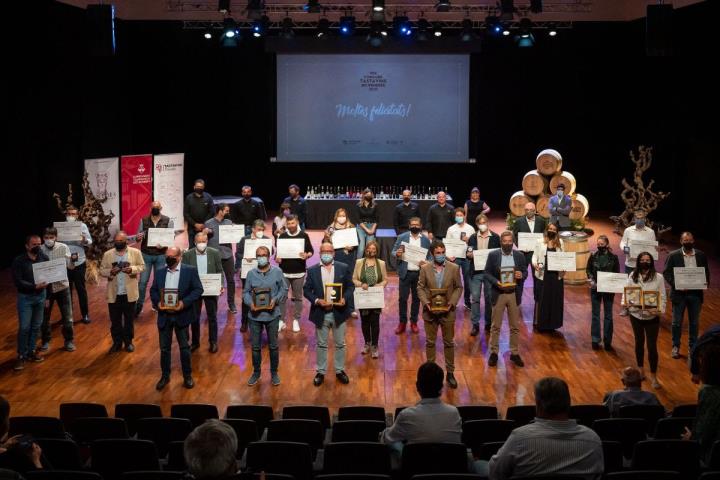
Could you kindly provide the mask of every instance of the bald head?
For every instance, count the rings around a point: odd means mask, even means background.
[[[536,205],[532,202],[527,202],[524,207],[526,217],[531,219],[535,216],[536,212]]]
[[[642,376],[638,368],[634,367],[626,367],[622,373],[622,381],[625,386],[629,388],[632,387],[641,387]]]

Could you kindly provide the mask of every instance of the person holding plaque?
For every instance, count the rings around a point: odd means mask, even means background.
[[[379,221],[379,216],[377,206],[374,200],[373,192],[368,187],[363,191],[361,199],[354,207],[354,216],[358,219],[357,229],[359,245],[357,251],[357,259],[362,258],[365,251],[365,244],[375,240],[375,235]],[[349,265],[353,265],[351,262]]]
[[[430,240],[442,240],[447,232],[448,228],[454,224],[454,209],[453,205],[447,203],[447,195],[443,190],[437,193],[437,202],[428,209],[426,221],[426,227]]]
[[[183,214],[187,225],[187,229],[189,248],[194,248],[194,235],[198,232],[203,231],[205,227],[204,223],[214,215],[214,201],[211,195],[205,192],[205,181],[202,179],[197,179],[194,183],[193,192],[187,195],[184,201]]]
[[[53,305],[56,301],[61,314],[62,328],[62,334],[64,338],[64,350],[70,352],[75,351],[72,306],[72,300],[69,281],[65,280],[49,284],[43,321],[41,327],[41,342],[40,351],[48,351],[49,343],[51,339],[51,332],[50,319]],[[47,227],[44,232],[41,250],[50,260],[64,259],[69,271],[75,268],[69,248],[63,243],[57,241],[57,229],[53,227]]]
[[[135,307],[139,297],[139,277],[145,267],[141,251],[127,245],[127,234],[123,231],[119,231],[114,238],[114,248],[105,252],[101,261],[99,271],[100,275],[108,279],[107,286],[107,299],[111,324],[110,330],[113,343],[108,353],[115,353],[121,351],[124,342],[126,351],[133,352],[134,348],[133,340],[134,332]]]
[[[162,209],[162,205],[160,201],[154,200],[151,204],[150,214],[141,219],[135,239],[141,243],[140,249],[145,263],[145,268],[141,275],[139,285],[139,297],[136,304],[135,313],[138,317],[142,312],[147,286],[151,273],[165,267],[165,255],[167,247],[156,246],[148,245],[148,233],[150,228],[174,228],[174,224],[173,220],[166,216],[161,214]]]
[[[564,284],[563,280],[564,272],[548,270],[547,252],[563,252],[563,242],[558,233],[560,228],[554,222],[547,225],[543,241],[537,243],[532,259],[532,263],[536,278],[535,301],[535,307],[534,326],[541,332],[553,332],[563,326],[564,308]]]
[[[628,277],[628,286],[641,288],[641,298],[640,305],[629,306],[630,319],[635,341],[635,354],[638,367],[643,374],[645,342],[647,343],[648,357],[650,368],[650,376],[653,388],[660,388],[660,384],[657,378],[658,360],[657,341],[660,324],[660,314],[665,312],[666,302],[666,295],[663,275],[655,271],[654,260],[651,254],[647,252],[643,252],[638,255],[635,263],[637,267]],[[623,294],[623,304],[626,305],[627,294]]]
[[[702,289],[682,289],[676,288],[674,268],[699,267],[704,268],[706,285],[710,285],[710,271],[707,258],[704,252],[694,248],[694,235],[690,232],[683,232],[680,237],[681,248],[670,253],[666,260],[663,276],[671,287],[670,294],[672,306],[672,347],[671,356],[676,359],[680,357],[680,351],[682,331],[682,321],[686,308],[688,313],[688,352],[692,351],[697,340],[700,317],[704,296]]]
[[[158,271],[155,275],[150,294],[153,307],[158,311],[157,323],[159,336],[161,370],[162,374],[156,386],[156,390],[160,391],[166,387],[170,380],[171,364],[172,336],[174,331],[179,346],[184,388],[190,389],[194,387],[194,381],[192,377],[191,352],[188,337],[189,326],[195,318],[194,303],[200,300],[203,290],[198,271],[195,267],[181,263],[182,256],[179,248],[174,246],[168,248],[166,255],[166,268]]]
[[[469,240],[475,233],[473,226],[466,222],[465,210],[457,207],[454,211],[454,219],[455,223],[449,227],[444,238],[451,239],[462,240],[467,244]],[[470,274],[472,269],[467,254],[462,257],[448,257],[449,260],[459,266],[461,269],[464,291],[463,289],[465,308],[471,308],[470,291]],[[467,252],[467,248],[464,250]]]
[[[215,216],[205,222],[205,231],[208,237],[208,246],[216,249],[220,252],[222,265],[224,274],[224,280],[227,287],[227,300],[228,308],[231,313],[236,314],[237,310],[235,300],[235,271],[232,248],[232,244],[228,243],[220,244],[220,225],[232,225],[232,222],[228,219],[230,210],[226,203],[221,203],[217,205]]]
[[[265,231],[265,225],[264,221],[258,219],[253,222],[250,234],[243,237],[237,245],[235,256],[236,258],[235,267],[236,271],[241,272],[242,270],[242,261],[244,258],[247,263],[252,260],[245,257],[245,244],[247,240],[265,239],[264,229]],[[244,301],[241,308],[241,323],[240,332],[244,333],[248,331],[249,307]],[[244,290],[244,282],[241,278],[241,286]]]
[[[507,309],[510,336],[509,341],[511,355],[510,359],[517,367],[523,367],[524,363],[519,353],[520,304],[522,300],[522,285],[527,277],[527,268],[525,264],[525,257],[523,253],[513,249],[513,232],[506,230],[500,234],[500,249],[491,252],[488,256],[484,272],[485,279],[491,287],[492,318],[490,342],[490,355],[488,359],[488,366],[495,367],[498,361],[499,345],[499,339],[502,323],[503,313]]]
[[[335,260],[335,251],[331,242],[322,242],[320,249],[320,256],[321,264],[310,267],[307,272],[307,276],[303,290],[304,296],[311,304],[309,316],[309,320],[314,324],[317,344],[316,355],[317,355],[316,372],[313,383],[317,387],[323,383],[327,370],[328,333],[332,330],[335,345],[334,360],[334,370],[338,381],[343,384],[349,384],[349,378],[344,370],[346,345],[345,340],[346,320],[350,315],[352,306],[354,287],[350,270],[347,264]]]
[[[512,229],[514,237],[514,243],[519,249],[519,233],[544,233],[546,229],[547,223],[546,219],[536,214],[536,205],[532,202],[527,202],[524,207],[525,215],[517,218],[514,223]],[[532,273],[532,256],[535,250],[531,248],[530,250],[522,249],[526,259],[526,264],[530,267]],[[536,285],[536,278],[534,274],[532,275],[533,285],[533,294],[535,297]]]
[[[418,217],[414,217],[409,220],[409,231],[398,235],[391,254],[397,256],[397,270],[399,281],[399,323],[395,330],[395,334],[401,334],[405,332],[408,321],[407,305],[408,297],[412,294],[410,317],[410,327],[412,333],[419,333],[417,324],[418,320],[420,303],[417,288],[419,276],[419,270],[425,265],[426,261],[415,263],[403,260],[405,249],[404,244],[415,247],[423,248],[428,250],[426,260],[431,262],[432,256],[430,249],[431,242],[422,232],[422,220]]]
[[[619,258],[612,252],[607,236],[601,234],[597,240],[597,250],[590,255],[586,269],[586,273],[590,283],[591,311],[591,344],[593,350],[599,350],[601,341],[606,351],[612,351],[613,325],[613,318],[612,311],[614,299],[614,293],[604,292],[597,292],[597,272],[608,272],[619,273]],[[604,310],[603,336],[600,335],[600,315],[601,303]]]
[[[412,192],[409,188],[402,191],[402,202],[395,206],[393,214],[393,225],[398,236],[408,231],[409,229],[409,224],[411,219],[420,216],[418,203],[412,202]]]
[[[358,259],[354,265],[353,280],[355,288],[361,288],[366,291],[370,287],[376,286],[384,288],[387,284],[387,274],[385,262],[377,257],[379,249],[376,241],[372,240],[366,244],[364,258]],[[360,309],[361,326],[365,343],[363,348],[360,353],[364,355],[371,353],[371,357],[375,359],[379,358],[378,344],[380,328],[380,319],[381,309]]]
[[[569,215],[572,209],[572,200],[569,196],[565,195],[565,185],[561,183],[556,186],[556,194],[551,197],[548,205],[550,216],[549,222],[557,225],[559,229],[568,230],[571,225]]]
[[[259,246],[256,251],[257,267],[249,272],[243,286],[243,303],[249,307],[249,314],[251,337],[253,373],[247,382],[248,386],[253,386],[259,381],[261,374],[261,352],[263,327],[267,332],[269,349],[271,380],[273,386],[277,386],[281,383],[278,371],[279,364],[278,333],[278,325],[281,318],[281,312],[280,305],[285,301],[287,294],[287,286],[281,270],[276,267],[270,265],[270,251],[267,247]]]
[[[499,235],[488,228],[488,217],[481,213],[476,218],[477,234],[471,235],[468,244],[468,258],[470,274],[470,280],[469,285],[471,293],[471,320],[472,326],[470,336],[478,336],[479,330],[481,313],[480,306],[480,298],[481,292],[484,292],[484,300],[485,304],[484,315],[484,328],[486,333],[489,333],[491,329],[492,317],[491,285],[486,281],[484,274],[484,270],[476,270],[474,264],[473,251],[478,250],[496,249],[501,247]]]
[[[279,236],[277,240],[292,239],[302,239],[305,245],[297,258],[275,258],[278,264],[283,273],[288,291],[292,291],[293,314],[292,331],[296,333],[300,331],[300,321],[302,310],[303,287],[306,273],[306,260],[312,256],[314,252],[309,236],[306,232],[302,230],[299,224],[299,219],[296,215],[292,214],[287,218],[286,231]],[[281,315],[279,325],[279,332],[285,328],[285,315],[287,302],[283,301],[280,306],[281,310]]]
[[[79,212],[75,206],[69,205],[66,209],[66,222],[79,222],[82,235],[82,239],[63,242],[70,248],[71,258],[74,268],[67,270],[70,287],[70,293],[72,298],[72,290],[76,289],[81,313],[81,318],[80,322],[86,324],[90,323],[87,291],[85,282],[86,268],[86,258],[85,249],[93,244],[92,237],[86,224],[78,219]]]
[[[451,388],[457,388],[458,384],[454,376],[454,347],[455,307],[462,294],[461,274],[459,266],[446,260],[444,243],[434,240],[429,249],[433,256],[433,261],[421,267],[418,282],[418,295],[423,307],[423,317],[426,336],[426,357],[428,362],[435,362],[436,356],[436,344],[438,329],[442,329],[446,376],[446,381]]]
[[[182,259],[183,264],[197,268],[198,275],[217,274],[222,274],[223,270],[219,251],[214,248],[208,246],[208,236],[204,232],[200,232],[195,235],[195,248],[183,252]],[[191,351],[197,350],[200,346],[200,320],[203,301],[207,314],[208,324],[209,346],[210,353],[217,353],[218,347],[217,306],[218,296],[209,296],[203,295],[192,305],[194,316],[191,326]],[[223,293],[221,288],[220,296]]]

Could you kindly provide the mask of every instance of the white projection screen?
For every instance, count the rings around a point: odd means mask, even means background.
[[[433,55],[391,54],[279,54],[277,58],[277,99],[276,162],[468,162],[469,108],[469,56],[465,54]]]

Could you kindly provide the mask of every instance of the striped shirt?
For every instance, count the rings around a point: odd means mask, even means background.
[[[555,474],[563,474],[580,476],[588,480],[597,480],[601,478],[604,470],[602,443],[598,435],[589,428],[577,424],[575,420],[552,420],[536,418],[534,423],[515,429],[498,453],[491,458],[489,465],[489,480],[503,480],[518,476],[531,476]]]

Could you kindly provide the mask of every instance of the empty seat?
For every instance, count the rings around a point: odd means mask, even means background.
[[[263,405],[232,405],[227,407],[225,417],[229,419],[234,418],[251,420],[255,421],[258,428],[258,435],[260,438],[268,425],[270,421],[274,419],[274,413],[272,407]]]
[[[681,475],[677,472],[647,470],[634,470],[630,471],[608,473],[605,477],[609,480],[681,480]]]
[[[523,426],[532,422],[536,416],[536,405],[519,405],[515,406],[509,406],[507,409],[505,419],[515,421],[516,427]]]
[[[498,412],[496,406],[480,405],[471,405],[467,406],[458,406],[457,408],[463,422],[475,420],[492,419],[498,419]]]
[[[20,416],[9,418],[9,437],[20,435],[30,435],[36,438],[52,438],[65,439],[65,430],[62,421],[56,417],[33,416]]]
[[[671,414],[672,417],[697,417],[697,412],[698,404],[682,404],[674,407]]]
[[[497,419],[491,420],[487,419],[485,420],[473,420],[462,423],[462,440],[465,445],[473,451],[473,454],[478,455],[483,444],[491,442],[505,442],[515,427],[514,421],[510,420],[501,420]]]
[[[679,472],[683,478],[694,479],[698,476],[700,468],[699,457],[699,445],[696,441],[676,440],[650,440],[638,442],[635,446],[631,464],[632,470],[663,470]]]
[[[70,433],[75,441],[80,444],[88,444],[95,440],[106,439],[121,439],[129,437],[126,425],[124,420],[117,418],[95,417],[86,417],[84,418],[77,418],[73,421]]]
[[[375,442],[379,441],[379,435],[386,427],[385,422],[370,420],[347,420],[335,422],[332,427],[331,438],[331,442]]]
[[[417,474],[436,473],[467,473],[468,458],[465,446],[459,443],[416,443],[404,445],[402,455],[402,462],[401,473],[403,478],[408,479]]]
[[[167,454],[168,446],[171,441],[184,441],[192,430],[192,426],[190,420],[183,418],[178,418],[162,417],[160,418],[145,418],[137,421],[137,433],[138,439],[143,439],[152,441],[156,445],[160,458],[164,458]]]
[[[294,419],[284,419],[280,420],[274,420],[270,422],[267,432],[267,441],[277,441],[306,443],[311,447],[313,454],[313,459],[318,449],[322,449],[325,436],[325,432],[320,422],[316,420]]]
[[[120,477],[121,480],[179,480],[186,478],[184,472],[180,471],[135,471],[131,472],[125,472]]]
[[[720,471],[720,440],[714,442],[713,446],[711,448],[710,457],[707,466],[709,470],[716,471]]]
[[[657,405],[628,405],[620,407],[617,418],[643,418],[647,423],[647,431],[649,435],[653,434],[657,421],[665,416],[665,412],[664,407]]]
[[[119,479],[120,475],[125,472],[136,471],[153,471],[160,470],[156,446],[150,440],[120,439],[95,440],[91,445],[91,470],[100,473],[105,480]]]
[[[422,474],[413,476],[411,480],[479,480],[484,478],[479,475],[470,473],[456,473],[452,474],[448,473],[449,474]]]
[[[49,462],[53,469],[64,470],[78,470],[82,469],[82,461],[78,445],[74,441],[67,439],[48,439],[38,438],[36,441],[42,450],[44,458]]]
[[[605,405],[596,404],[582,404],[580,405],[572,405],[570,409],[570,418],[575,419],[580,424],[590,428],[595,420],[610,418],[610,413],[608,409]]]
[[[95,472],[83,471],[78,468],[77,470],[43,470],[29,471],[24,474],[25,480],[103,480],[103,477],[99,474]]]
[[[646,422],[641,419],[633,419],[609,418],[597,420],[593,423],[592,428],[599,436],[604,441],[618,441],[622,444],[624,457],[630,459],[632,456],[635,444],[639,442],[647,439],[647,431]]]
[[[491,457],[497,453],[504,444],[504,442],[488,442],[481,445],[478,452],[474,454],[479,460],[490,460]]]
[[[160,406],[155,404],[127,404],[116,404],[114,414],[115,418],[123,418],[126,422],[128,433],[132,436],[137,433],[137,420],[144,418],[155,418],[163,416],[162,411]]]
[[[315,480],[391,480],[392,477],[389,475],[375,474],[327,474],[323,475],[315,476]]]
[[[319,421],[324,429],[330,428],[330,416],[328,407],[316,406],[289,406],[282,409],[282,419],[298,419],[315,420]]]
[[[623,447],[621,442],[615,441],[602,441],[604,464],[604,472],[607,473],[619,471],[623,471]]]
[[[689,417],[669,417],[667,418],[663,418],[657,421],[654,433],[654,439],[680,439],[686,428],[691,429],[695,418]]]
[[[286,474],[294,476],[296,480],[311,480],[313,467],[312,452],[309,445],[301,443],[289,442],[265,441],[267,442],[254,442],[248,445],[246,452],[246,463],[249,470],[259,472]]]
[[[242,472],[227,478],[230,480],[261,480],[261,476],[265,480],[296,480],[292,475],[282,474],[273,474],[262,472],[263,473],[249,472]]]
[[[95,417],[109,417],[105,406],[100,404],[90,403],[61,403],[59,409],[60,415],[59,417],[63,424],[66,431],[72,431],[72,423],[76,418]]]
[[[326,446],[324,450],[324,454],[323,473],[359,473],[382,474],[390,474],[391,463],[390,462],[390,452],[387,446],[383,444],[375,442],[342,442],[340,443],[331,443]]]
[[[257,425],[253,420],[239,419],[223,419],[222,422],[227,424],[232,427],[236,434],[238,442],[237,458],[241,458],[243,455],[248,444],[259,440]]]
[[[383,407],[371,406],[349,406],[345,407],[339,407],[338,414],[337,421],[356,420],[373,420],[386,422],[386,413]]]
[[[218,409],[215,405],[205,404],[177,404],[171,406],[171,417],[176,418],[185,418],[190,420],[193,428],[195,428],[209,419],[218,419],[219,417]]]
[[[165,467],[166,470],[175,471],[185,471],[187,467],[184,455],[184,441],[171,441],[168,445],[167,463]]]

